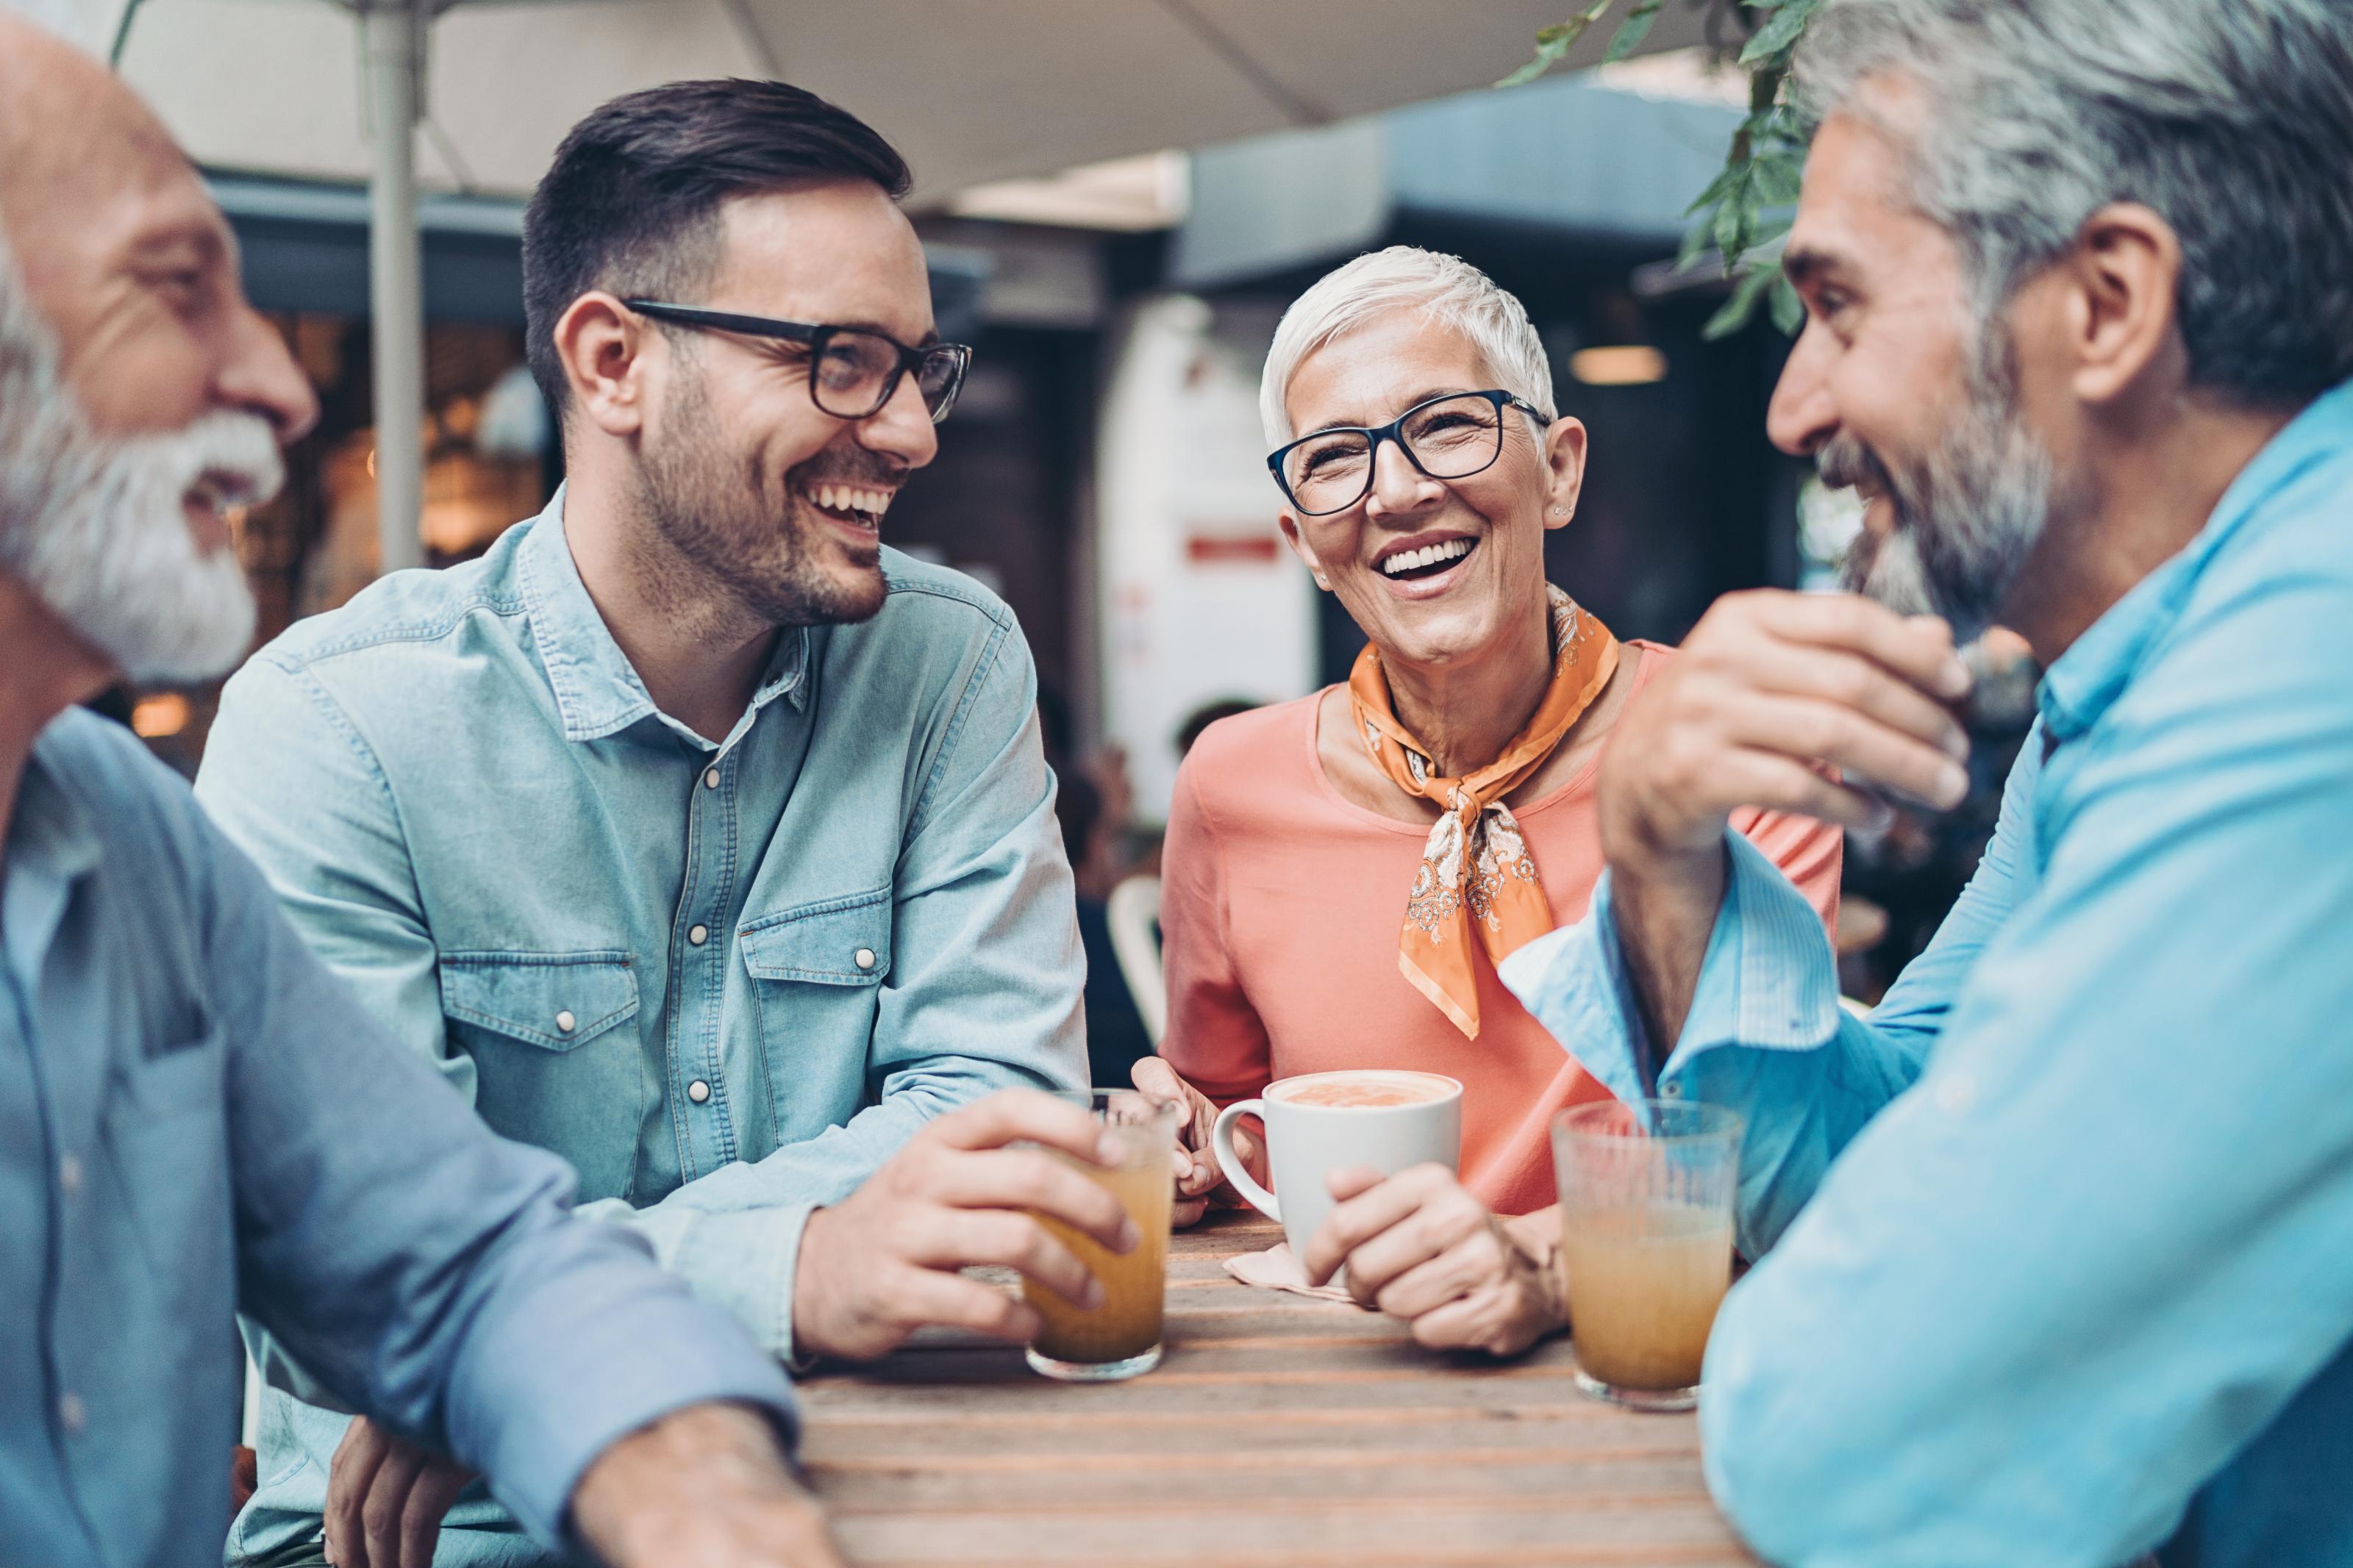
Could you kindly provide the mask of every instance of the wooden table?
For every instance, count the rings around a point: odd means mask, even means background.
[[[804,1458],[856,1564],[1087,1564],[1250,1568],[1561,1564],[1728,1568],[1751,1563],[1707,1500],[1692,1416],[1634,1415],[1589,1400],[1575,1389],[1571,1348],[1558,1340],[1512,1363],[1422,1351],[1390,1320],[1345,1305],[1241,1286],[1223,1272],[1222,1259],[1282,1239],[1269,1221],[1229,1215],[1176,1238],[1170,1258],[1166,1357],[1157,1371],[1124,1384],[1066,1385],[1033,1375],[1017,1351],[936,1342],[916,1344],[871,1367],[820,1374],[803,1383]]]

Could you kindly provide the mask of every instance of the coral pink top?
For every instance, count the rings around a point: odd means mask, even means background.
[[[1467,1187],[1499,1214],[1526,1213],[1556,1202],[1546,1122],[1561,1108],[1609,1095],[1503,986],[1482,952],[1476,961],[1482,1033],[1465,1037],[1399,973],[1398,933],[1429,828],[1382,816],[1345,800],[1328,781],[1316,752],[1319,694],[1219,721],[1201,736],[1178,773],[1165,848],[1162,915],[1170,1019],[1162,1055],[1204,1094],[1223,1104],[1255,1094],[1274,1079],[1330,1069],[1379,1068],[1445,1073],[1465,1083],[1461,1173]],[[1557,922],[1582,919],[1602,867],[1592,763],[1556,791],[1514,809]],[[1747,811],[1734,820],[1834,923],[1843,843],[1837,828],[1805,817]],[[1672,650],[1639,643],[1644,653],[1633,687],[1637,696]]]

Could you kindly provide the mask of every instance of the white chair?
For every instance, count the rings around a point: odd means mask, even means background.
[[[1113,888],[1107,900],[1106,918],[1111,940],[1124,979],[1155,1050],[1166,1036],[1167,1004],[1158,925],[1162,884],[1157,877],[1137,875],[1124,879]]]

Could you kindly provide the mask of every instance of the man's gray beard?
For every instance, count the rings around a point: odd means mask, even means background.
[[[234,550],[200,551],[183,508],[185,496],[207,472],[239,477],[255,502],[269,499],[283,480],[272,427],[259,416],[221,412],[202,416],[179,431],[122,438],[101,437],[93,431],[78,396],[61,377],[54,337],[25,297],[10,258],[0,249],[0,569],[17,576],[58,616],[136,682],[190,681],[222,674],[242,658],[253,634],[257,606]]]
[[[1896,514],[1893,531],[1882,540],[1860,535],[1844,565],[1847,585],[1902,614],[1935,613],[1951,623],[1957,641],[1968,642],[1994,622],[2056,509],[2065,500],[2050,450],[2019,416],[2012,356],[1997,323],[1980,331],[1966,370],[1962,410],[1939,447],[1914,470],[1898,472],[1843,436],[1822,454],[1826,481],[1851,483],[1866,475],[1873,478]]]
[[[654,584],[657,593],[679,604],[691,603],[714,584],[760,624],[774,626],[861,622],[879,613],[885,590],[878,568],[871,590],[847,589],[809,561],[805,528],[788,474],[773,500],[761,494],[756,481],[729,463],[715,443],[720,424],[712,409],[704,374],[688,354],[681,354],[681,369],[663,416],[664,435],[645,448],[638,473],[641,510],[678,561],[640,561],[640,569],[681,579]]]

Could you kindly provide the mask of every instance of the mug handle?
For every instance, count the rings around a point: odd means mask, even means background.
[[[1282,1217],[1275,1195],[1257,1184],[1233,1149],[1230,1139],[1233,1123],[1244,1114],[1257,1114],[1263,1120],[1264,1101],[1253,1099],[1236,1102],[1220,1112],[1211,1131],[1211,1150],[1225,1178],[1250,1205],[1270,1218],[1281,1223]]]

